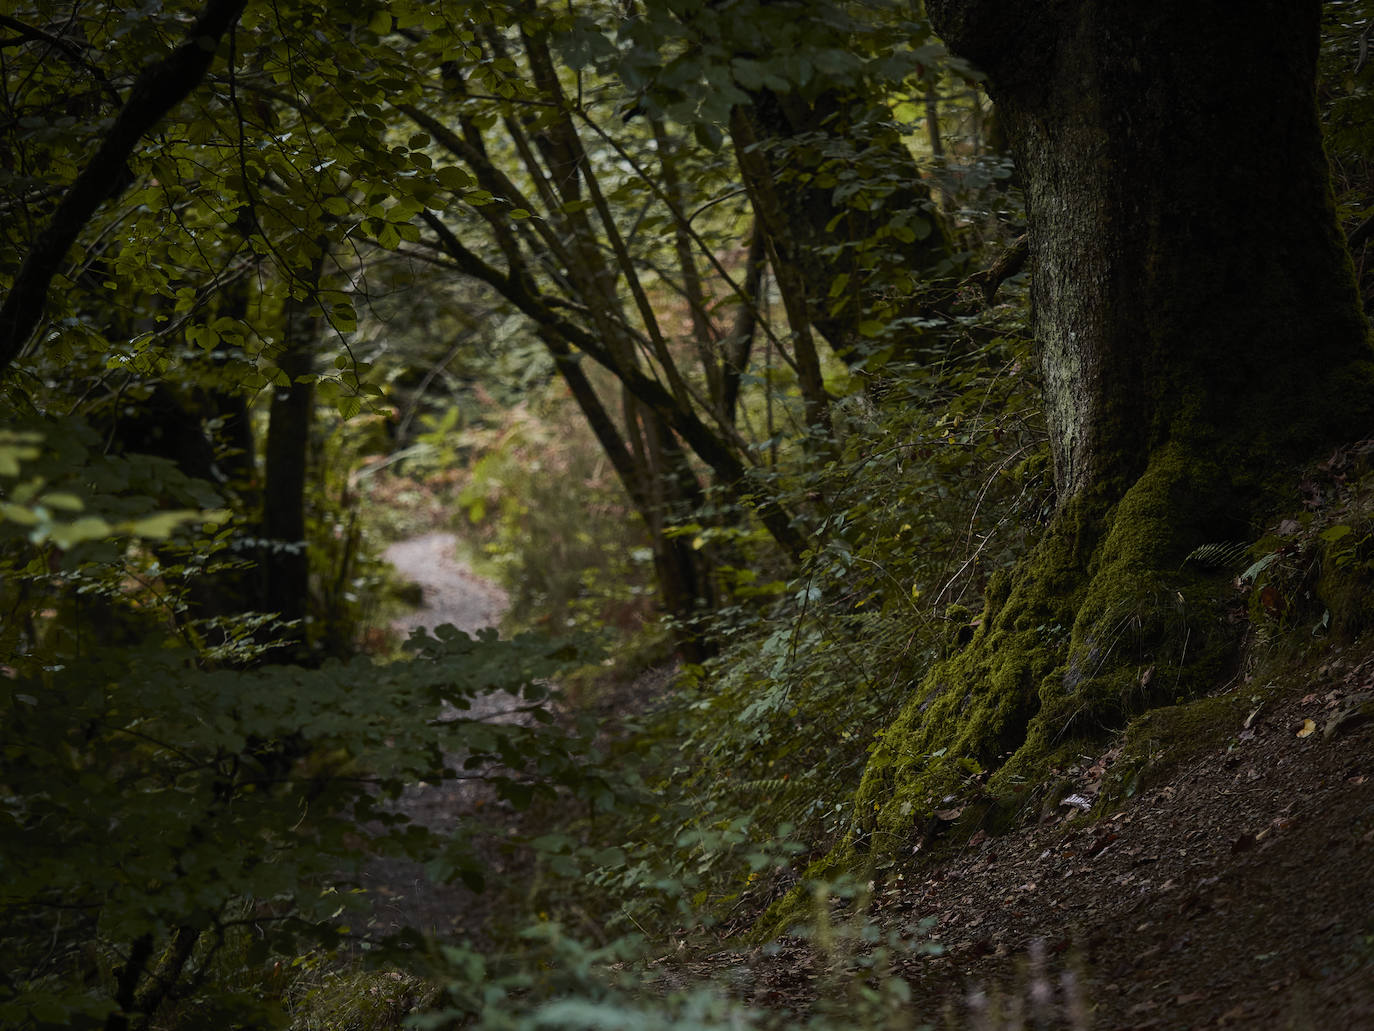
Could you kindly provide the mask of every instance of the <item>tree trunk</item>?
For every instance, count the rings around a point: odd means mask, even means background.
[[[1316,0],[1237,5],[1222,1],[1131,4],[1076,2],[1041,7],[997,0],[933,0],[929,13],[949,44],[987,71],[1027,191],[1036,333],[1040,341],[1056,484],[1062,502],[1096,485],[1115,483],[1115,493],[1142,473],[1151,454],[1170,440],[1192,447],[1226,442],[1234,474],[1264,476],[1279,458],[1300,459],[1354,426],[1334,426],[1329,392],[1348,380],[1349,364],[1367,358],[1365,331],[1333,212],[1313,93],[1319,10]]]
[[[235,26],[245,5],[244,0],[209,0],[178,46],[161,59],[146,66],[133,83],[123,108],[111,123],[98,148],[67,189],[51,219],[32,244],[0,309],[0,374],[17,358],[42,318],[50,284],[71,248],[103,202],[120,193],[130,182],[126,162],[136,145],[183,99],[200,84],[211,64],[221,38]]]
[[[319,335],[319,319],[309,312],[310,300],[291,300],[285,313],[286,345],[276,364],[291,382],[275,388],[271,403],[265,449],[262,531],[265,545],[261,558],[264,604],[268,611],[275,611],[281,620],[295,623],[291,630],[274,632],[271,638],[287,648],[292,661],[307,662],[310,563],[306,543],[305,499],[309,469],[309,443],[313,416],[314,384],[297,380],[313,371],[313,356]],[[311,272],[312,286],[318,282],[319,263]],[[279,653],[277,661],[286,661]]]
[[[779,261],[779,276],[792,275],[801,286],[810,322],[840,358],[852,366],[889,347],[898,358],[920,358],[922,334],[909,332],[896,342],[876,343],[858,331],[861,321],[919,314],[923,295],[955,275],[954,250],[937,207],[915,161],[897,136],[878,125],[878,112],[857,99],[829,90],[810,103],[796,95],[763,90],[754,94],[749,108],[736,110],[731,122],[742,177]],[[759,202],[761,196],[773,200],[772,208]]]
[[[1295,466],[1368,429],[1374,389],[1366,327],[1334,216],[1313,93],[1319,9],[1317,0],[1278,0],[1242,5],[1215,0],[1126,4],[1095,0],[1030,5],[1011,0],[929,0],[931,20],[953,49],[984,67],[1029,199],[1034,318],[1044,377],[1058,511],[1031,555],[1010,575],[993,577],[980,627],[967,649],[931,669],[872,757],[855,810],[863,815],[850,844],[890,850],[911,839],[914,813],[927,812],[967,774],[960,761],[992,770],[989,793],[1015,806],[1017,788],[1136,711],[1177,701],[1223,682],[1234,667],[1237,642],[1221,613],[1231,579],[1181,564],[1199,543],[1250,540],[1293,484]]]

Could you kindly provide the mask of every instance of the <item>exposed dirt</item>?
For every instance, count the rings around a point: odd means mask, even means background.
[[[416,584],[421,590],[421,605],[392,622],[392,630],[403,640],[412,630],[450,624],[470,634],[499,622],[508,602],[504,591],[496,584],[479,576],[456,558],[458,540],[452,533],[432,532],[391,545],[384,555],[402,578]],[[460,885],[437,884],[426,875],[422,864],[390,859],[370,864],[367,887],[377,901],[373,916],[380,931],[411,927],[436,935],[474,936],[492,915],[485,897]],[[417,823],[439,832],[452,830],[497,807],[495,793],[480,780],[459,780],[439,785],[419,784],[408,787],[394,806]],[[507,719],[505,712],[519,702],[505,693],[474,697],[472,708],[461,715],[467,719]],[[502,873],[505,858],[493,851],[481,855],[493,875]]]
[[[442,532],[432,532],[395,543],[386,549],[384,556],[401,577],[416,584],[421,589],[421,606],[392,622],[393,629],[403,638],[417,627],[431,628],[448,623],[468,633],[498,624],[509,603],[505,593],[497,584],[478,576],[456,558],[458,541],[455,535]]]
[[[911,955],[895,965],[913,987],[912,1015],[936,1025],[1002,1028],[1028,1026],[1109,1029],[1275,1028],[1374,1029],[1374,693],[1374,646],[1365,646],[1266,692],[1258,684],[1237,689],[1234,728],[1223,744],[1194,753],[1137,797],[1084,814],[1122,750],[1084,759],[1065,803],[1033,828],[995,839],[977,831],[961,842],[936,842],[936,853],[877,884],[871,910],[885,928],[927,925],[911,941],[934,941],[944,948],[940,956]],[[750,953],[722,954],[686,974],[690,980],[732,966],[750,969],[749,1001],[768,1009],[808,1010],[831,962],[800,939],[785,939]],[[1248,702],[1258,688],[1263,706]]]

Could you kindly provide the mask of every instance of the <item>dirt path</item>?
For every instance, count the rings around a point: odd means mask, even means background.
[[[1189,1031],[1196,1028],[1374,1030],[1374,645],[1373,641],[1356,652],[1308,670],[1255,702],[1238,693],[1229,738],[1202,750],[1096,820],[1077,815],[1076,799],[1088,804],[1121,749],[1081,762],[1068,801],[1032,827],[997,838],[978,831],[965,840],[939,840],[931,863],[894,867],[874,893],[870,912],[884,928],[918,927],[942,947],[942,954],[898,959],[893,966],[910,982],[914,1010],[934,1021],[943,1013],[959,1015],[953,1026],[978,1028],[1045,1027],[1100,1031]],[[707,979],[732,962],[750,970],[746,1001],[765,1008],[802,1011],[818,1003],[818,980],[832,961],[801,939],[788,938],[751,954],[723,954],[689,973],[688,983]],[[1035,1014],[1039,1004],[1044,1019],[1024,1025],[1009,1014]]]
[[[417,627],[431,628],[448,623],[469,633],[498,623],[508,604],[507,596],[499,586],[478,576],[455,557],[458,540],[452,533],[434,532],[395,543],[385,550],[384,556],[402,577],[419,585],[422,591],[421,607],[392,622],[393,629],[404,638]]]
[[[399,575],[421,587],[421,605],[391,622],[392,628],[402,640],[413,630],[450,624],[469,634],[498,624],[508,604],[506,593],[496,584],[479,576],[456,558],[458,539],[452,533],[433,532],[392,544],[384,553]],[[373,913],[381,931],[409,926],[435,935],[469,935],[489,917],[490,901],[458,885],[436,884],[426,876],[423,864],[387,859],[370,864],[366,884],[378,902]],[[439,831],[453,828],[494,801],[494,793],[482,782],[469,780],[436,785],[420,783],[407,788],[395,805],[415,822]],[[478,695],[463,718],[480,719],[511,707],[510,695]],[[501,873],[501,857],[484,856],[492,874]]]

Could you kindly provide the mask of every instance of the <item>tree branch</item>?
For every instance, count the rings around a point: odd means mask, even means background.
[[[737,496],[745,486],[746,468],[739,456],[689,409],[680,407],[666,388],[637,368],[618,363],[594,335],[556,315],[516,270],[505,275],[465,247],[442,221],[429,210],[420,215],[438,237],[444,249],[463,272],[493,287],[545,332],[550,332],[582,351],[613,374],[631,394],[668,425],[714,473],[718,482]],[[798,559],[808,546],[805,536],[792,525],[792,517],[773,500],[765,499],[755,502],[755,509],[772,536],[792,558]]]
[[[101,204],[112,196],[111,185],[122,183],[126,160],[140,140],[204,79],[220,40],[234,26],[247,0],[210,0],[177,48],[161,60],[145,68],[136,79],[127,100],[95,154],[76,177],[49,222],[32,245],[0,310],[0,374],[15,361],[43,316],[50,284],[66,255]]]

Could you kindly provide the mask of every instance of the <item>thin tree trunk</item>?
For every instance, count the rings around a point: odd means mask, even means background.
[[[722,415],[727,424],[733,426],[736,422],[736,414],[741,380],[748,366],[758,319],[758,305],[766,260],[766,246],[762,228],[756,219],[750,234],[750,243],[738,314],[727,341],[723,364]]]
[[[692,340],[707,384],[709,404],[718,410],[723,408],[723,374],[722,363],[715,354],[718,335],[712,322],[696,260],[693,242],[684,219],[674,218],[674,248],[678,263],[683,294],[687,301],[693,332]],[[677,165],[677,156],[662,119],[656,118],[651,121],[665,193],[669,199],[671,210],[678,212],[685,210],[681,180]]]
[[[311,312],[311,299],[289,301],[285,315],[285,348],[276,363],[289,382],[275,388],[270,408],[265,450],[262,535],[267,544],[260,560],[265,591],[262,604],[285,621],[296,623],[292,630],[274,635],[303,659],[308,638],[305,622],[308,615],[310,563],[306,542],[305,498],[309,468],[309,444],[313,419],[314,383],[300,381],[314,370],[313,360],[320,333],[320,318]],[[319,258],[310,273],[311,287],[317,286],[324,257]]]
[[[784,276],[796,277],[807,300],[810,322],[838,356],[851,365],[862,363],[875,348],[859,329],[863,321],[920,313],[925,293],[953,276],[953,246],[917,165],[902,144],[890,142],[863,120],[862,105],[831,90],[809,103],[796,96],[759,91],[738,123],[732,119],[732,136],[741,128],[746,136],[735,139],[736,149],[752,148],[739,159],[746,183],[766,184],[774,212],[759,210],[757,197],[750,193],[784,269],[775,269],[785,297]],[[837,193],[837,172],[852,173],[857,166],[874,181],[872,191],[858,207]],[[881,345],[906,358],[919,355],[922,334],[914,333]],[[847,164],[833,155],[840,146],[851,149],[853,157]],[[878,235],[899,223],[906,238]],[[835,282],[845,277],[837,292]]]
[[[812,333],[812,313],[807,289],[814,291],[820,284],[806,282],[800,268],[800,248],[793,242],[790,222],[778,198],[773,173],[765,159],[748,113],[740,106],[731,112],[731,135],[735,145],[737,160],[756,215],[765,227],[766,241],[772,253],[772,264],[792,334],[792,345],[805,412],[807,425],[829,431],[829,398],[824,386],[821,367]]]

